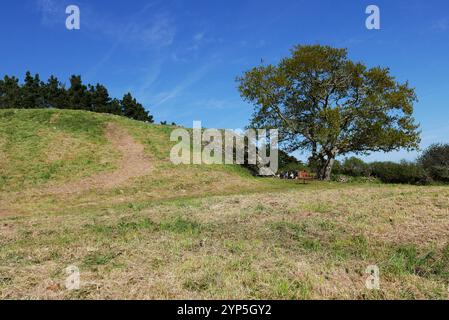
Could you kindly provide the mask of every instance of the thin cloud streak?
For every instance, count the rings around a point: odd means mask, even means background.
[[[52,26],[56,24],[61,24],[65,21],[64,19],[65,9],[68,4],[66,1],[60,1],[58,2],[54,0],[36,0],[35,5],[36,3],[37,10],[41,16],[41,23],[46,26]]]
[[[180,83],[174,87],[171,91],[159,93],[156,97],[155,105],[161,105],[175,98],[187,89],[196,83],[200,80],[211,70],[212,64],[206,64],[199,69],[193,73]]]
[[[118,28],[104,23],[97,24],[96,26],[92,26],[93,29],[97,29],[111,37],[116,39],[115,41],[109,50],[87,73],[87,77],[92,77],[114,54],[122,45],[129,44],[136,45],[138,49],[152,49],[156,51],[172,44],[173,42],[176,31],[173,21],[167,14],[157,14],[156,18],[150,20],[152,21],[149,25],[143,24],[138,24],[137,21],[151,8],[155,6],[155,3],[149,3],[133,16],[130,23],[123,27]]]

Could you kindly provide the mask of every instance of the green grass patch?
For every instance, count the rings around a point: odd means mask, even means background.
[[[420,250],[414,245],[406,245],[393,249],[385,263],[385,267],[386,271],[394,275],[404,275],[411,274],[429,278],[434,277],[446,279],[449,279],[449,245],[448,245],[439,251],[435,249],[433,250]]]
[[[181,217],[175,217],[177,218],[172,218],[164,221],[160,223],[160,228],[162,231],[166,231],[174,233],[183,234],[196,235],[200,233],[203,228],[201,224],[192,220]]]
[[[117,152],[111,148],[104,136],[104,126],[108,118],[101,115],[86,112],[69,110],[0,110],[0,149],[2,162],[0,166],[0,191],[14,191],[29,187],[34,187],[54,181],[65,181],[99,172],[115,169],[114,163],[118,156]]]
[[[106,265],[113,261],[115,258],[119,256],[119,254],[118,253],[108,252],[96,252],[86,256],[83,261],[83,266],[90,268],[100,266]]]

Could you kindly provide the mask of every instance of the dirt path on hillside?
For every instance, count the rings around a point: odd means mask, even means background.
[[[114,171],[96,174],[85,178],[63,184],[56,184],[52,186],[27,190],[26,193],[28,197],[43,195],[76,195],[91,190],[108,190],[127,183],[132,179],[146,175],[152,171],[152,162],[150,157],[145,154],[143,145],[134,140],[125,129],[114,123],[107,123],[105,130],[106,137],[115,149],[121,154],[121,158],[118,164],[118,169]],[[21,213],[11,209],[11,204],[17,202],[23,194],[22,192],[14,192],[8,194],[6,198],[0,197],[0,218],[8,216],[13,216]]]
[[[151,171],[152,167],[150,159],[144,152],[144,147],[133,139],[124,129],[113,123],[108,123],[106,127],[106,137],[110,142],[121,154],[121,159],[119,163],[119,167],[116,171],[99,174],[76,181],[61,185],[49,187],[41,191],[42,193],[58,195],[61,194],[72,194],[81,193],[90,190],[96,189],[105,190],[110,189],[123,184],[131,179],[146,175]]]
[[[3,216],[7,216],[12,215],[12,213],[6,210],[2,209],[0,209],[0,218]]]

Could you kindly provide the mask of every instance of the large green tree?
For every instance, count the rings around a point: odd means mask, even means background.
[[[337,156],[350,153],[365,154],[374,151],[388,152],[402,148],[411,149],[417,148],[420,141],[418,127],[413,117],[413,105],[416,100],[414,89],[409,87],[409,83],[398,83],[387,68],[376,67],[370,68],[359,62],[353,62],[348,57],[347,50],[318,45],[294,46],[290,57],[282,59],[278,65],[265,65],[251,69],[238,78],[240,92],[243,98],[255,106],[251,127],[260,128],[278,128],[280,141],[287,151],[306,150],[311,152],[310,160],[316,169],[319,178],[325,180],[330,179],[333,164]]]

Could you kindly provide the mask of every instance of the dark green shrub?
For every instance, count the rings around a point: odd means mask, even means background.
[[[281,150],[279,150],[279,172],[294,171],[304,170],[307,168],[305,164],[301,161],[285,152]]]
[[[430,182],[430,180],[427,175],[424,169],[419,165],[415,163],[404,161],[399,162],[401,163],[387,162],[375,162],[370,164],[370,169],[373,176],[379,178],[382,182],[387,183],[417,184],[426,184]]]
[[[418,162],[424,169],[431,178],[436,181],[449,182],[449,144],[434,144],[424,151],[424,152],[418,160]]]
[[[335,175],[339,175],[343,174],[343,167],[341,162],[337,160],[336,159],[332,170],[332,174]]]
[[[349,158],[346,158],[343,163],[341,168],[342,174],[348,175],[353,177],[368,176],[370,175],[370,170],[369,165],[359,158],[353,157]]]

